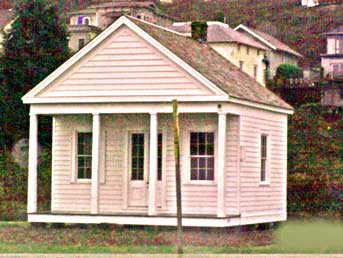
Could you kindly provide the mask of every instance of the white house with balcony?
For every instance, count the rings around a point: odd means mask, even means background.
[[[123,16],[92,41],[23,97],[23,103],[30,105],[30,122],[28,196],[28,222],[76,223],[102,223],[176,226],[175,160],[174,155],[172,113],[172,100],[176,99],[179,103],[183,226],[223,227],[259,223],[265,223],[287,220],[287,118],[293,111],[290,106],[207,45],[175,32],[135,18]],[[41,116],[53,117],[52,134],[52,177],[51,210],[43,211],[38,209],[37,194],[37,179],[40,175],[38,167],[38,121]]]
[[[339,27],[329,32],[325,33],[326,37],[327,45],[327,49],[326,53],[321,55],[321,64],[324,70],[324,77],[334,78],[339,77],[343,77],[343,26],[339,26]]]
[[[320,2],[320,0],[301,0],[301,4],[302,6],[311,7],[318,6]]]

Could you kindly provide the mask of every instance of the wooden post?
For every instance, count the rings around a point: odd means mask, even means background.
[[[150,152],[149,173],[149,197],[148,214],[151,216],[156,215],[156,194],[157,174],[157,161],[158,155],[157,151],[158,147],[158,128],[157,113],[150,113]]]
[[[182,254],[183,252],[183,240],[182,217],[182,209],[181,186],[180,163],[180,158],[179,129],[179,125],[178,108],[178,104],[177,100],[173,100],[173,118],[174,140],[174,152],[175,162],[176,184],[176,191],[177,213],[177,250],[178,254]]]
[[[218,146],[217,173],[218,177],[217,178],[217,216],[220,217],[225,217],[225,157],[226,135],[226,113],[222,112],[219,112],[218,117]]]
[[[98,213],[99,203],[98,205],[99,199],[99,160],[100,138],[100,129],[101,131],[100,124],[100,115],[96,113],[93,116],[92,147],[92,168],[91,189],[91,214],[96,214]]]
[[[28,182],[28,189],[27,212],[30,213],[36,213],[37,211],[37,181],[38,159],[38,116],[35,114],[30,114],[30,122],[29,143],[29,147]]]

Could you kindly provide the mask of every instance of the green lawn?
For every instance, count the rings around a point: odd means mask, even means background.
[[[173,228],[128,228],[124,227],[110,228],[68,226],[63,228],[39,227],[32,227],[27,223],[10,223],[2,222],[0,226],[0,253],[96,253],[175,253],[175,233]],[[343,223],[318,220],[312,221],[291,220],[282,224],[274,230],[240,232],[229,230],[216,230],[212,229],[202,230],[198,229],[186,230],[185,235],[185,253],[192,253],[343,253]]]

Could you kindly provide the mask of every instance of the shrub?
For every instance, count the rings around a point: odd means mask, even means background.
[[[21,168],[14,162],[9,154],[5,152],[1,152],[0,155],[0,220],[26,220],[27,190],[27,178],[28,174],[26,170]],[[50,208],[51,180],[51,171],[50,167],[51,161],[50,150],[43,150],[40,158],[41,162],[39,166],[38,175],[38,210],[41,211],[46,210]]]
[[[343,213],[343,125],[343,113],[339,110],[334,110],[314,104],[301,106],[290,119],[289,125],[288,154],[288,165],[289,169],[288,186],[288,207],[290,212],[307,212],[311,213],[326,212]]]
[[[276,78],[279,79],[284,80],[294,78],[302,78],[303,76],[303,70],[299,67],[295,65],[287,64],[282,64],[278,66],[276,72]]]

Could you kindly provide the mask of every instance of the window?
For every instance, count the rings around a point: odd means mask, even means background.
[[[258,66],[256,65],[254,65],[254,77],[256,80],[257,76]]]
[[[85,39],[79,39],[78,45],[79,43],[79,49],[83,48],[85,44]]]
[[[131,180],[144,180],[144,139],[144,133],[135,133],[131,135]]]
[[[241,46],[242,45],[238,44],[238,52],[240,52]]]
[[[158,163],[157,161],[158,165],[158,171],[157,169],[158,176],[158,180],[161,181],[162,179],[162,165],[163,149],[163,137],[162,133],[159,133],[158,136]]]
[[[246,53],[248,56],[250,52],[250,48],[248,46],[246,49]]]
[[[213,181],[214,179],[215,158],[214,155],[214,132],[190,132],[190,158],[191,180],[206,180]]]
[[[242,61],[239,61],[239,66],[242,71],[244,66],[244,61],[240,60]]]
[[[268,161],[268,149],[267,151],[268,145],[268,137],[266,134],[262,134],[261,137],[261,179],[260,177],[261,182],[266,182],[267,177]]]
[[[343,40],[342,38],[339,38],[335,39],[335,53],[338,54],[342,54],[343,52]]]
[[[92,169],[92,133],[88,132],[87,133],[83,132],[78,132],[77,135],[77,178],[80,179],[91,179]]]
[[[86,25],[90,25],[90,18],[88,17],[84,17],[83,20],[83,24]]]

